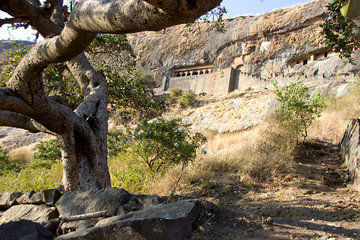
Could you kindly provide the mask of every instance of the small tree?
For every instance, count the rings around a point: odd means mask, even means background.
[[[276,112],[278,119],[282,122],[286,123],[287,126],[291,126],[289,130],[293,132],[298,142],[299,136],[302,135],[303,137],[303,143],[308,135],[308,128],[311,124],[314,119],[321,116],[320,114],[326,106],[322,97],[319,92],[315,91],[312,95],[308,94],[308,89],[303,81],[298,80],[297,82],[290,83],[290,85],[279,88],[277,82],[275,81],[272,82],[275,87],[274,91],[276,95],[276,99],[280,102],[280,108]]]
[[[132,146],[132,150],[140,156],[151,170],[155,172],[158,172],[171,165],[182,163],[185,164],[195,159],[197,149],[207,140],[202,134],[198,133],[191,135],[187,129],[180,126],[180,120],[176,119],[168,121],[161,118],[159,120],[150,122],[146,120],[141,121],[133,132],[132,136],[134,143]]]

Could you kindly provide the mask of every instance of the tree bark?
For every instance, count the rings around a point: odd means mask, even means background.
[[[72,191],[78,189],[105,188],[111,185],[110,176],[107,165],[107,146],[106,142],[107,128],[107,83],[103,74],[96,72],[82,52],[85,50],[98,33],[115,33],[120,34],[131,33],[148,30],[159,30],[176,24],[192,22],[205,13],[220,4],[221,0],[102,0],[80,1],[76,4],[66,25],[60,13],[63,4],[62,0],[51,0],[49,6],[41,6],[38,0],[1,0],[0,5],[0,10],[7,12],[15,18],[22,18],[26,20],[46,39],[35,45],[22,60],[16,69],[6,88],[0,88],[0,125],[7,126],[20,127],[34,132],[38,131],[49,132],[57,136],[62,151],[63,173],[61,188],[66,191]],[[45,95],[42,76],[43,70],[51,63],[65,62],[77,81],[85,97],[84,101],[73,111]]]

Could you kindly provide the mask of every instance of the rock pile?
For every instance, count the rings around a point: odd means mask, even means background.
[[[56,189],[48,190],[37,193],[32,191],[27,193],[9,192],[0,194],[0,223],[7,223],[0,226],[0,239],[23,239],[24,235],[30,237],[25,239],[53,239],[56,233],[64,233],[56,239],[87,239],[176,239],[186,239],[192,236],[193,226],[206,206],[197,200],[186,200],[168,204],[164,204],[165,199],[155,195],[134,195],[123,189],[107,188],[108,189],[70,192],[62,194]],[[92,214],[100,211],[106,211],[108,218],[102,217],[86,218]],[[15,237],[10,229],[23,229]],[[72,216],[74,221],[66,222]]]

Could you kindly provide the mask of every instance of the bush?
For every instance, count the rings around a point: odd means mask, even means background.
[[[117,153],[123,152],[125,151],[130,142],[129,141],[128,135],[117,129],[113,129],[115,130],[109,130],[107,136],[107,142],[108,152],[108,156],[113,157],[117,156],[119,154]]]
[[[185,93],[178,98],[177,101],[182,107],[188,107],[193,106],[196,101],[196,95],[192,93],[188,92]]]
[[[180,163],[187,163],[195,159],[197,149],[207,140],[201,133],[196,133],[191,136],[187,128],[181,128],[179,119],[167,121],[163,119],[159,119],[159,120],[151,122],[144,120],[139,123],[132,135],[134,142],[132,145],[132,151],[134,152],[144,161],[151,171],[158,172],[168,167],[168,166]]]
[[[15,171],[16,172],[20,171],[24,164],[24,160],[22,159],[17,159],[13,161],[10,161],[7,152],[0,148],[0,175],[2,175],[6,174],[11,171]]]
[[[178,88],[173,88],[175,89],[171,89],[169,90],[170,94],[170,98],[175,99],[176,99],[182,95],[183,95],[183,90]]]
[[[131,152],[119,152],[116,157],[109,159],[109,167],[111,178],[111,182],[113,187],[124,188],[132,192],[140,192],[145,189],[148,185],[150,181],[154,180],[155,174],[150,171],[146,164],[135,154]]]
[[[51,168],[52,164],[56,161],[60,159],[61,159],[61,154],[60,147],[58,143],[55,139],[52,139],[48,141],[40,141],[36,146],[36,151],[33,156],[32,158],[32,162],[31,167],[34,168],[40,168],[44,167]]]
[[[176,102],[182,106],[183,107],[188,107],[193,106],[196,101],[196,95],[190,92],[184,92],[182,89],[176,88],[169,90],[170,94],[170,95],[168,98],[168,102],[171,103]]]
[[[276,95],[276,99],[280,102],[280,109],[277,110],[276,113],[277,120],[284,124],[288,129],[295,137],[298,142],[299,140],[299,136],[303,136],[303,143],[308,135],[308,128],[312,122],[315,118],[320,117],[320,113],[324,110],[325,106],[326,106],[324,100],[319,92],[315,92],[311,95],[307,93],[308,89],[302,81],[298,80],[297,82],[290,83],[290,85],[279,88],[277,82],[275,81],[272,82],[275,87],[274,91]]]

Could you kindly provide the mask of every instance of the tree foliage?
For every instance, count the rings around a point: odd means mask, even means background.
[[[340,57],[345,60],[349,61],[350,63],[354,63],[354,60],[351,56],[352,53],[359,48],[360,44],[356,33],[357,29],[356,25],[353,20],[349,18],[342,15],[341,8],[350,0],[334,0],[328,4],[327,7],[329,11],[329,17],[324,23],[320,25],[323,29],[321,34],[325,35],[327,45],[335,50],[340,52]]]
[[[61,154],[60,147],[58,143],[55,139],[51,139],[47,141],[40,141],[40,142],[36,144],[36,150],[32,158],[33,161],[55,161],[60,159],[61,158]]]
[[[187,163],[195,159],[197,150],[207,140],[202,134],[198,133],[191,135],[188,129],[181,127],[180,120],[175,119],[168,121],[161,118],[158,121],[152,121],[142,120],[137,126],[132,134],[132,141],[135,141],[131,145],[132,151],[138,154],[152,171],[158,172],[171,165],[182,163]]]
[[[135,116],[146,117],[164,111],[165,107],[164,101],[160,98],[155,98],[154,93],[148,86],[146,81],[148,77],[145,73],[136,68],[135,56],[131,47],[125,35],[121,35],[99,34],[90,45],[87,50],[90,61],[95,65],[97,71],[102,71],[108,81],[108,100],[112,110],[119,110],[131,117]],[[82,102],[84,98],[80,88],[68,68],[64,63],[50,65],[45,69],[43,74],[45,93],[50,96],[57,96],[70,107],[74,109]],[[6,51],[4,63],[5,67],[0,73],[4,75],[7,81],[10,79],[16,67],[29,50],[23,46],[12,41],[13,49]],[[7,86],[5,81],[2,86]]]
[[[88,51],[91,57],[91,61],[96,65],[96,69],[101,70],[108,80],[109,102],[113,109],[117,109],[122,111],[126,114],[132,116],[137,115],[141,118],[150,116],[155,113],[161,112],[165,110],[165,105],[163,99],[154,97],[154,92],[150,89],[146,80],[149,80],[149,76],[135,67],[136,65],[135,56],[131,47],[125,35],[119,35],[99,34],[91,44]]]
[[[311,124],[313,120],[320,116],[321,113],[325,107],[324,99],[322,97],[319,92],[315,91],[312,95],[308,94],[308,89],[302,81],[298,80],[297,82],[290,83],[290,84],[281,88],[278,87],[278,83],[275,81],[272,82],[276,89],[274,90],[276,97],[280,104],[280,108],[276,112],[278,119],[285,124],[290,127],[289,131],[293,132],[298,142],[300,136],[304,137],[302,138],[304,143],[308,134],[308,128]]]

